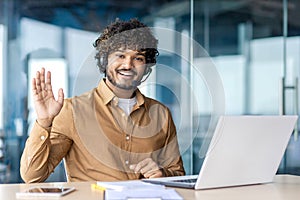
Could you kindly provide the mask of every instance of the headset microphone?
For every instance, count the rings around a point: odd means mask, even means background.
[[[139,86],[141,83],[141,81],[139,81],[133,80],[132,82],[132,86],[135,87]]]
[[[147,73],[147,75],[145,79],[140,81],[133,80],[132,82],[132,86],[135,87],[139,86],[140,84],[147,80],[147,79],[150,75],[152,71],[152,69],[150,68],[148,68]]]

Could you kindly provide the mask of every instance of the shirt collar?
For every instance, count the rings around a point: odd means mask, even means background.
[[[97,88],[97,90],[104,104],[106,105],[111,102],[114,98],[118,98],[110,89],[106,84],[105,82],[105,78],[103,78],[100,82]],[[145,98],[143,94],[138,90],[140,89],[136,89],[135,93],[137,101],[137,102],[136,106],[140,107],[141,106],[145,103]]]
[[[134,92],[136,93],[136,97],[137,101],[136,106],[140,107],[141,106],[145,103],[145,98],[143,94],[141,93],[139,89],[138,89]]]

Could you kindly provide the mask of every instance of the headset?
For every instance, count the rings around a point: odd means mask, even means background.
[[[144,75],[147,75],[149,73],[150,74],[152,71],[151,67],[146,65],[146,68],[144,72]],[[148,76],[149,76],[150,75],[148,75]]]

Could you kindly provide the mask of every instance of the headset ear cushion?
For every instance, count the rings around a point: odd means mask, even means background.
[[[105,58],[105,57],[103,54],[102,57],[101,55],[99,59],[99,63],[100,71],[105,74],[106,74]]]
[[[99,60],[101,66],[105,65],[104,64],[104,57],[102,55]]]

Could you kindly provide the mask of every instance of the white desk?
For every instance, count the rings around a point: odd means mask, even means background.
[[[247,186],[216,189],[202,190],[180,189],[176,189],[179,194],[185,199],[191,200],[195,199],[208,200],[220,200],[218,199],[227,200],[233,200],[237,199],[250,200],[299,200],[300,198],[300,176],[284,175],[277,175],[275,178],[273,183]],[[99,200],[103,199],[103,192],[95,190],[91,188],[91,184],[96,182],[73,182],[71,183],[50,183],[28,184],[0,184],[0,200],[12,200],[16,199],[16,192],[24,190],[32,186],[37,185],[46,185],[73,186],[78,190],[60,198],[66,200]]]

